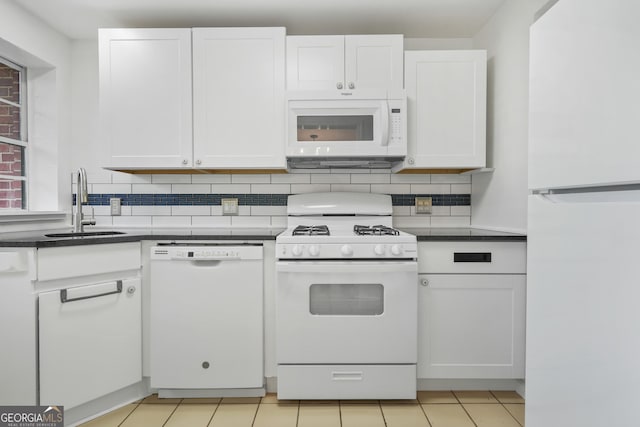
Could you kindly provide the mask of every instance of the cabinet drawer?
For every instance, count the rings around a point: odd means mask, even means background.
[[[522,242],[421,242],[418,246],[418,267],[419,273],[434,273],[445,274],[449,273],[460,274],[470,273],[483,274],[497,273],[501,274],[524,274],[526,270],[526,244]]]
[[[361,399],[416,399],[416,365],[279,365],[278,370],[278,399],[352,399],[354,395]]]
[[[37,250],[37,280],[42,281],[69,278],[140,269],[141,263],[140,244],[136,242],[122,243],[72,246],[53,248],[42,248]]]

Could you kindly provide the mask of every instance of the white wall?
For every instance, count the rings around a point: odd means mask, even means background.
[[[29,67],[27,73],[29,90],[28,97],[28,109],[30,156],[28,160],[28,172],[30,176],[29,195],[29,208],[33,210],[68,210],[70,202],[68,172],[71,132],[71,102],[70,41],[64,36],[52,29],[45,23],[24,10],[13,2],[6,0],[0,0],[0,14],[2,21],[0,28],[0,53],[17,63]]]
[[[506,0],[493,17],[473,39],[473,48],[486,49],[488,53],[487,157],[488,166],[496,168],[493,173],[474,175],[472,183],[472,225],[477,227],[526,232],[527,204],[527,144],[528,122],[528,76],[529,26],[533,21],[534,15],[548,0]]]

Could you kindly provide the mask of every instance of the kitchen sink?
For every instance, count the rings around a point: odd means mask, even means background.
[[[127,233],[116,231],[91,231],[87,232],[73,232],[59,233],[45,234],[46,237],[55,238],[82,237],[95,237],[104,236],[121,235]]]

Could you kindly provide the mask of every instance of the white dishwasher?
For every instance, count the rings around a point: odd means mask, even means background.
[[[150,256],[150,384],[163,397],[255,396],[264,394],[263,351],[263,244],[173,244],[152,246]]]

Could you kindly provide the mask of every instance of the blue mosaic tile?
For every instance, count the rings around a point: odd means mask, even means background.
[[[187,206],[204,205],[215,206],[220,205],[223,198],[237,198],[240,206],[286,206],[288,194],[88,194],[89,205],[98,206],[108,206],[110,198],[120,198],[123,206]],[[393,206],[414,206],[416,197],[431,197],[433,206],[469,206],[471,202],[471,194],[391,194]],[[76,204],[76,198],[73,194],[73,203]]]

